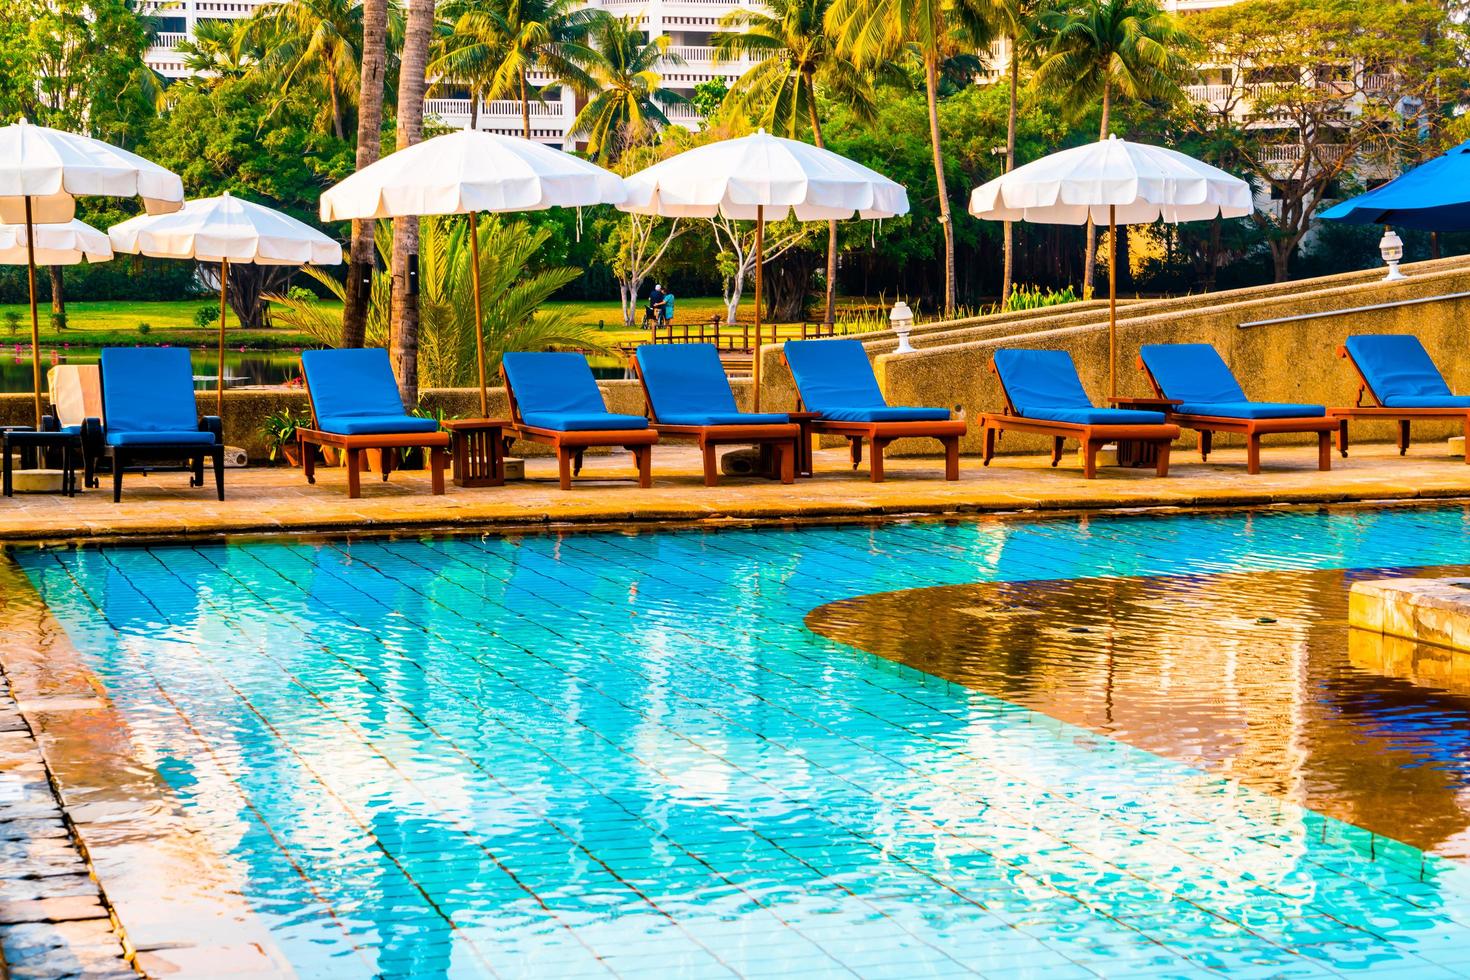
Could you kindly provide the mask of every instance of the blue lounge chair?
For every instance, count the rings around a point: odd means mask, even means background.
[[[1444,419],[1461,421],[1470,446],[1470,396],[1454,394],[1418,338],[1412,335],[1356,335],[1347,338],[1338,354],[1351,362],[1361,379],[1354,408],[1330,408],[1327,414],[1338,422],[1338,448],[1345,458],[1349,450],[1348,423],[1350,419],[1398,422],[1398,450],[1404,456],[1409,445],[1411,422],[1415,420]],[[1364,395],[1373,402],[1364,406]],[[1464,460],[1470,464],[1470,451]]]
[[[1053,437],[1052,467],[1059,463],[1066,438],[1076,439],[1084,450],[1084,476],[1090,480],[1096,474],[1096,453],[1104,444],[1121,440],[1153,445],[1157,475],[1167,476],[1171,443],[1181,434],[1178,425],[1169,424],[1161,411],[1095,407],[1087,396],[1070,355],[1064,351],[1003,349],[995,352],[992,367],[1000,382],[1005,403],[1003,412],[982,415],[984,430],[983,460],[987,465],[993,456],[996,438],[1001,431],[1017,431]]]
[[[586,358],[580,353],[560,352],[506,353],[502,360],[502,371],[511,408],[512,430],[519,438],[551,446],[557,454],[560,486],[569,491],[573,475],[580,472],[586,448],[622,445],[634,454],[640,487],[651,487],[651,448],[658,440],[658,433],[643,416],[609,413]]]
[[[945,452],[945,479],[957,481],[959,440],[968,429],[964,418],[953,418],[948,408],[890,406],[883,396],[862,343],[852,338],[785,342],[784,355],[798,392],[798,408],[821,415],[811,423],[812,432],[849,438],[853,469],[861,463],[863,438],[868,440],[871,448],[870,479],[880,483],[884,477],[884,450],[893,440],[901,438],[933,438],[939,440]]]
[[[179,468],[175,466],[149,466],[148,462],[183,463],[191,475],[190,486],[204,486],[204,460],[209,459],[213,466],[218,499],[224,500],[222,420],[215,416],[199,416],[189,353],[186,348],[104,348],[99,359],[104,421],[103,441],[112,461],[114,503],[120,500],[124,472],[130,468],[137,472]]]
[[[1247,399],[1235,376],[1211,344],[1162,344],[1141,346],[1139,362],[1159,396],[1174,403],[1169,411],[1170,421],[1198,432],[1201,458],[1206,461],[1212,448],[1212,437],[1217,431],[1242,435],[1246,441],[1248,474],[1260,472],[1260,439],[1265,434],[1310,433],[1317,434],[1319,470],[1331,469],[1331,434],[1339,428],[1336,420],[1329,418],[1323,405],[1253,402]]]
[[[372,449],[380,451],[382,479],[386,482],[401,449],[423,447],[431,472],[432,493],[445,493],[444,472],[450,438],[435,420],[409,415],[404,408],[386,351],[380,348],[303,350],[300,361],[313,416],[312,427],[296,430],[307,482],[315,484],[315,446],[332,446],[344,452],[349,498],[359,498],[363,450]]]
[[[639,345],[633,364],[645,391],[650,417],[659,436],[695,440],[702,454],[705,486],[717,486],[719,478],[715,449],[720,445],[754,445],[761,448],[766,471],[788,485],[795,480],[800,428],[783,413],[740,413],[716,346],[706,343]]]

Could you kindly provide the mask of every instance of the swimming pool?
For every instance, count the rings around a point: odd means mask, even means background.
[[[1470,974],[1470,867],[1382,839],[1235,779],[1035,711],[1018,700],[922,673],[812,631],[805,618],[835,602],[920,587],[1448,564],[1463,560],[1470,511],[1446,508],[967,523],[928,522],[773,530],[313,542],[21,551],[14,556],[108,689],[144,757],[159,769],[211,845],[242,868],[248,898],[299,971],[307,976],[660,975],[1020,976],[1307,975],[1402,969],[1423,976]],[[888,607],[894,631],[934,606]],[[1263,619],[1290,622],[1288,594]]]

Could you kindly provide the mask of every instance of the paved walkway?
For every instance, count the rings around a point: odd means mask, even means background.
[[[1221,506],[1470,497],[1470,468],[1439,443],[1417,445],[1402,459],[1391,446],[1363,445],[1326,475],[1315,470],[1315,451],[1303,446],[1269,447],[1261,475],[1246,474],[1243,450],[1220,450],[1203,466],[1192,452],[1177,450],[1171,476],[1159,480],[1150,469],[1103,468],[1094,481],[1083,480],[1073,455],[1054,471],[1041,456],[1000,457],[986,469],[975,458],[963,458],[959,482],[942,480],[942,460],[904,457],[890,461],[886,483],[870,484],[865,469],[853,474],[844,449],[817,452],[817,477],[790,486],[759,479],[727,479],[716,489],[702,486],[697,454],[681,446],[655,449],[653,488],[644,491],[628,480],[633,470],[628,455],[589,457],[583,478],[567,493],[557,489],[552,459],[528,459],[528,480],[501,488],[457,489],[434,498],[423,473],[395,473],[388,484],[365,478],[363,498],[349,501],[342,469],[319,468],[317,485],[308,487],[299,470],[280,467],[228,471],[226,502],[216,502],[211,491],[190,489],[183,473],[127,477],[122,504],[113,505],[108,487],[69,499],[54,495],[20,495],[0,502],[0,541],[50,540],[121,535],[201,534],[445,527],[455,525],[536,525],[565,522],[630,523],[723,520],[839,519],[905,513],[971,513],[1181,506]]]

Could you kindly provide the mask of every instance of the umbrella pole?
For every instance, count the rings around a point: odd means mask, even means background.
[[[480,392],[480,412],[482,418],[488,418],[488,397],[484,340],[482,302],[480,276],[480,258],[478,242],[477,215],[472,210],[468,215],[472,263],[472,285],[474,296],[478,373]]]
[[[753,391],[753,411],[760,412],[760,384],[763,290],[763,246],[764,242],[763,229],[764,222],[763,205],[758,205],[756,211],[756,232],[755,247],[756,255],[755,278],[755,337],[753,349],[752,381]]]
[[[1109,367],[1110,397],[1117,397],[1117,335],[1116,312],[1116,263],[1117,259],[1116,238],[1116,205],[1109,205]]]
[[[221,281],[220,313],[217,361],[217,402],[216,415],[223,419],[223,396],[225,384],[225,372],[224,368],[228,278],[228,259],[222,256],[220,273]]]
[[[43,418],[41,394],[41,374],[39,350],[39,326],[36,293],[36,273],[32,197],[25,196],[25,219],[28,261],[28,278],[31,321],[31,336],[33,371],[33,386],[35,425],[37,432],[43,428]]]

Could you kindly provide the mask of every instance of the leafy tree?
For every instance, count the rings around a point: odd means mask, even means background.
[[[447,28],[436,41],[431,71],[471,88],[473,118],[481,99],[513,98],[521,103],[524,137],[531,138],[530,103],[542,97],[528,82],[532,71],[547,74],[581,94],[588,94],[596,87],[587,69],[597,58],[588,44],[588,37],[607,14],[603,11],[581,5],[580,0],[446,0],[442,9]]]
[[[587,69],[597,91],[578,114],[567,135],[571,141],[586,139],[589,154],[601,161],[618,158],[627,146],[644,142],[669,123],[664,108],[688,102],[684,97],[663,87],[659,67],[661,63],[683,64],[682,59],[668,53],[669,40],[666,35],[647,41],[635,22],[627,17],[601,19],[594,25],[590,38],[595,54]]]
[[[1214,59],[1231,72],[1231,84],[1221,109],[1208,117],[1212,136],[1226,144],[1259,185],[1270,189],[1274,206],[1257,210],[1253,218],[1268,234],[1276,281],[1287,279],[1291,258],[1311,226],[1313,214],[1339,184],[1355,175],[1394,173],[1400,162],[1416,160],[1466,94],[1465,28],[1438,3],[1422,0],[1351,2],[1347,0],[1249,0],[1202,14],[1195,22],[1199,36],[1211,46]]]
[[[958,53],[971,51],[989,42],[992,30],[979,0],[834,0],[827,13],[828,30],[838,39],[838,49],[860,68],[874,69],[906,50],[915,50],[922,63],[929,124],[929,153],[933,166],[938,202],[938,216],[944,239],[944,313],[954,313],[956,292],[955,233],[943,154],[939,110],[941,72],[945,62]]]
[[[1096,100],[1101,100],[1100,140],[1108,137],[1114,97],[1120,94],[1135,99],[1172,99],[1178,96],[1180,79],[1193,72],[1193,62],[1186,57],[1198,48],[1198,43],[1152,0],[1081,0],[1044,12],[1039,23],[1046,48],[1036,72],[1036,83],[1045,90],[1058,94],[1077,115]],[[1095,256],[1095,234],[1090,218],[1086,230],[1083,282],[1084,296],[1091,293]]]
[[[695,110],[708,121],[717,115],[726,103],[730,90],[724,78],[717,76],[697,84],[694,88],[690,103]]]
[[[239,79],[249,72],[260,55],[259,47],[251,40],[252,26],[249,20],[202,19],[196,22],[194,34],[180,42],[176,51],[191,74],[173,84],[185,88],[210,88],[222,81]]]
[[[817,95],[819,82],[829,98],[839,99],[855,109],[855,114],[871,122],[873,94],[871,74],[860,71],[850,60],[838,58],[826,22],[831,0],[768,0],[765,13],[740,9],[726,15],[713,39],[718,58],[732,58],[745,55],[759,60],[738,79],[732,95],[737,105],[766,128],[796,140],[808,125],[814,145],[825,147]],[[824,322],[833,323],[838,249],[837,221],[828,221],[826,292]]]
[[[358,98],[359,110],[355,167],[360,171],[377,161],[381,154],[383,102],[388,52],[388,0],[362,0],[362,43]],[[372,300],[370,290],[363,288],[373,263],[375,222],[356,220],[352,224],[342,326],[342,347],[361,347],[364,341],[368,303]]]
[[[479,221],[481,294],[486,335],[487,370],[498,370],[503,352],[564,347],[599,350],[593,331],[576,323],[571,311],[541,309],[554,293],[581,274],[574,268],[535,269],[533,261],[551,234],[524,221],[506,221],[492,215]],[[460,218],[425,219],[420,240],[420,327],[419,378],[422,387],[464,387],[478,384],[468,223]],[[338,308],[299,295],[274,297],[276,322],[311,335],[326,345],[336,345],[343,332]],[[389,272],[375,271],[365,339],[369,346],[385,346],[390,342],[389,299],[393,281]],[[335,298],[343,298],[344,286],[326,271],[308,267],[305,272]],[[376,242],[386,261],[391,250],[391,233],[382,225]]]

